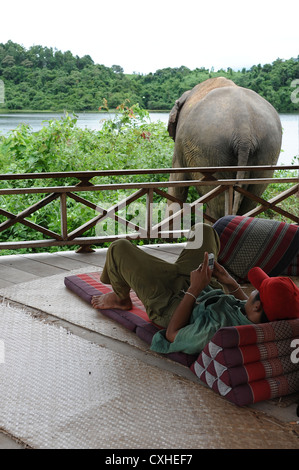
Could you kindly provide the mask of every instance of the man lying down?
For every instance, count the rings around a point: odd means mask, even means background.
[[[106,261],[100,280],[106,284],[111,284],[113,292],[93,297],[92,304],[95,309],[108,309],[115,308],[125,310],[132,308],[130,292],[132,288],[144,305],[150,320],[163,328],[153,336],[151,350],[162,353],[176,352],[180,351],[190,354],[200,353],[220,327],[252,324],[287,319],[299,318],[299,289],[288,277],[270,277],[258,267],[252,268],[248,274],[248,278],[255,289],[248,297],[232,276],[217,261],[220,245],[219,237],[214,228],[206,224],[199,224],[193,229],[192,236],[174,264],[151,255],[124,239],[113,242],[108,249]],[[208,254],[213,253],[215,258],[214,267],[210,270]],[[199,247],[194,241],[199,239],[199,231],[202,242]]]

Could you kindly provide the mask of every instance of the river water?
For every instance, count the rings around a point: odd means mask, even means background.
[[[299,157],[299,114],[280,114],[280,117],[283,129],[282,151],[279,158],[278,165],[290,165],[294,157]],[[24,123],[30,125],[33,131],[38,131],[44,125],[48,125],[42,121],[57,119],[64,115],[61,113],[18,113],[12,114],[0,114],[0,133],[5,134],[11,130],[16,128],[19,124]],[[99,131],[105,119],[111,119],[116,115],[113,113],[79,113],[78,118],[77,125],[82,128],[87,128]],[[149,115],[152,122],[159,120],[167,125],[169,113],[150,113]]]

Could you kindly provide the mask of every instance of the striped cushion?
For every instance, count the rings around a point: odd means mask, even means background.
[[[237,216],[225,216],[217,221],[213,226],[220,238],[221,247],[218,259],[221,264],[233,275],[240,281],[248,281],[247,275],[249,270],[257,265],[264,270],[269,276],[276,276],[286,274],[295,276],[299,275],[299,227],[294,224],[289,224],[275,220]]]

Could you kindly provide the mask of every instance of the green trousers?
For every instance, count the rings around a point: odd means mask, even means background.
[[[198,267],[203,260],[204,252],[214,253],[216,260],[221,246],[218,235],[210,225],[204,224],[199,224],[191,229],[191,235],[177,260],[173,263],[162,260],[148,253],[129,241],[124,239],[113,242],[108,249],[105,265],[101,277],[101,281],[106,284],[111,284],[115,293],[122,299],[127,297],[132,288],[144,305],[150,320],[159,325],[166,328],[173,313],[184,295],[183,291],[188,289],[190,282],[190,272]],[[214,278],[210,284],[216,288],[222,287]]]

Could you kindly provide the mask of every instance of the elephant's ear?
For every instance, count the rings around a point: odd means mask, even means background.
[[[178,100],[177,99],[169,115],[168,126],[168,132],[171,138],[172,137],[174,141],[175,139],[176,133],[176,129],[180,112],[180,111],[184,104],[191,90],[187,90]]]

